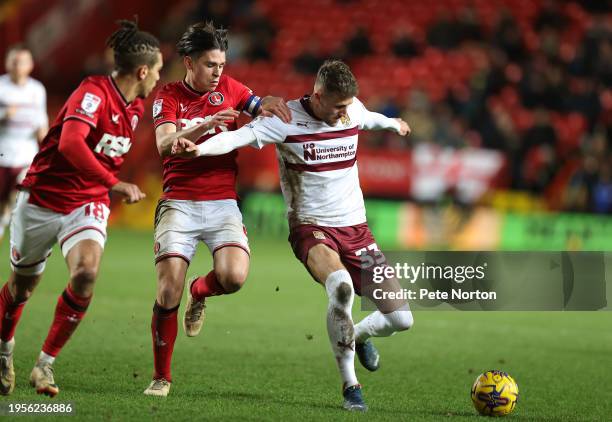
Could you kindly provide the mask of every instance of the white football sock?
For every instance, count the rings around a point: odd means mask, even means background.
[[[370,337],[385,337],[390,336],[399,331],[403,331],[412,327],[413,323],[413,316],[407,304],[399,309],[388,314],[384,314],[377,310],[366,317],[355,326],[355,342],[362,343]]]
[[[358,384],[355,372],[354,361],[355,352],[354,333],[354,328],[351,313],[354,297],[354,293],[350,274],[345,270],[338,270],[329,275],[326,281],[325,286],[329,300],[327,315],[327,328],[330,341],[337,363],[340,374],[345,388]]]
[[[10,354],[13,352],[14,348],[15,341],[13,336],[13,338],[7,342],[1,341],[0,339],[0,354]]]
[[[39,354],[38,362],[43,363],[53,364],[55,359],[56,358],[52,356],[45,353],[46,352],[41,351],[40,356]]]

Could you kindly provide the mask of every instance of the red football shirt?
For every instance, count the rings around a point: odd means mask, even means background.
[[[87,144],[100,164],[113,175],[117,175],[124,160],[124,154],[129,151],[135,129],[144,111],[143,101],[138,98],[130,103],[126,101],[110,76],[92,76],[83,80],[79,87],[73,92],[62,108],[41,145],[40,151],[35,157],[25,178],[20,186],[30,191],[30,203],[66,214],[88,202],[101,202],[109,205],[109,188],[99,182],[85,179],[79,172],[57,149],[64,122],[69,119],[77,119],[90,125],[91,129],[86,139]]]
[[[215,91],[203,93],[196,91],[183,81],[167,84],[159,91],[153,105],[153,115],[155,127],[165,123],[174,123],[178,131],[184,130],[205,121],[218,112],[231,107],[256,116],[260,103],[260,98],[253,94],[251,90],[239,82],[223,74]],[[228,154],[212,157],[199,157],[195,159],[185,159],[178,157],[167,157],[163,159],[163,199],[196,200],[237,199],[235,188],[237,169],[236,161],[237,151]],[[230,122],[226,128],[215,128],[198,139],[196,143],[201,143],[223,130],[236,130],[236,122]]]

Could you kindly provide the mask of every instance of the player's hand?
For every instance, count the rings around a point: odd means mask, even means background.
[[[290,123],[292,117],[291,112],[283,98],[277,97],[267,96],[262,99],[261,105],[261,109],[260,116],[271,117],[274,115],[278,117],[285,123]]]
[[[201,124],[207,131],[213,129],[217,127],[227,127],[228,122],[231,122],[238,118],[240,114],[240,112],[232,108],[228,108],[221,111],[213,115],[211,119]]]
[[[12,119],[17,111],[17,106],[13,105],[9,105],[4,107],[5,109],[5,113],[4,111],[3,116],[0,120],[3,122]]]
[[[395,118],[395,120],[399,122],[400,126],[400,130],[399,130],[398,134],[402,136],[406,136],[410,134],[411,132],[411,130],[409,126],[405,121],[400,118]]]
[[[178,156],[184,158],[196,158],[198,155],[198,150],[196,144],[184,138],[179,138],[174,141],[171,148],[171,155]]]
[[[7,119],[11,119],[16,114],[18,107],[14,105],[9,105],[8,107],[7,105],[6,117]]]
[[[123,202],[128,204],[132,204],[138,202],[147,196],[141,191],[137,185],[125,182],[120,181],[112,187],[111,191],[119,193],[125,196]]]

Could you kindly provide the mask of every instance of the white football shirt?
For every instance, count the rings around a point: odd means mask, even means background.
[[[0,75],[0,117],[4,117],[0,121],[0,167],[28,167],[38,151],[38,144],[35,132],[41,127],[48,125],[48,120],[46,106],[46,91],[42,84],[36,80],[29,77],[25,85],[17,85],[12,82],[9,75]],[[14,106],[16,110],[13,116],[5,118],[9,106]]]
[[[363,197],[359,181],[357,163],[358,133],[360,129],[374,129],[387,128],[399,131],[399,123],[393,119],[387,118],[377,113],[369,112],[357,98],[347,107],[347,117],[339,120],[335,126],[331,126],[317,118],[310,109],[308,97],[286,102],[293,116],[289,125],[285,123],[277,117],[259,117],[245,126],[252,130],[256,139],[250,146],[261,148],[267,144],[275,143],[280,170],[281,188],[287,207],[288,218],[290,226],[309,224],[336,227],[352,226],[366,222],[366,216]]]

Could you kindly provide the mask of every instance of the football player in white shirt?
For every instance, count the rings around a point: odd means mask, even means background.
[[[29,76],[33,69],[33,59],[30,51],[24,45],[14,45],[7,51],[5,66],[8,73],[0,76],[0,241],[10,218],[10,207],[14,200],[16,192],[16,185],[23,177],[32,160],[38,151],[38,144],[46,135],[48,128],[48,120],[46,106],[46,91],[42,84]]]
[[[359,184],[356,160],[358,130],[391,129],[403,137],[410,133],[410,128],[404,120],[388,118],[381,114],[368,111],[356,97],[358,89],[355,78],[347,65],[340,61],[334,60],[325,62],[319,69],[312,94],[287,103],[292,113],[292,122],[285,123],[276,117],[260,117],[236,131],[221,133],[197,146],[186,140],[177,140],[174,145],[174,153],[187,157],[222,154],[246,145],[260,148],[269,143],[276,144],[283,193],[287,207],[290,232],[289,240],[296,256],[307,268],[314,279],[324,286],[328,296],[327,327],[330,341],[343,383],[344,409],[362,411],[367,410],[355,372],[354,363],[355,350],[364,367],[372,372],[379,368],[379,356],[369,337],[391,336],[396,332],[409,329],[414,321],[406,301],[402,299],[376,300],[371,293],[378,286],[371,283],[372,269],[362,268],[361,254],[375,252],[378,265],[384,260],[367,225],[363,197]],[[355,325],[351,315],[354,293],[368,297],[379,308]],[[388,291],[398,292],[401,288],[394,279],[382,287]],[[366,281],[362,290],[362,274]]]

